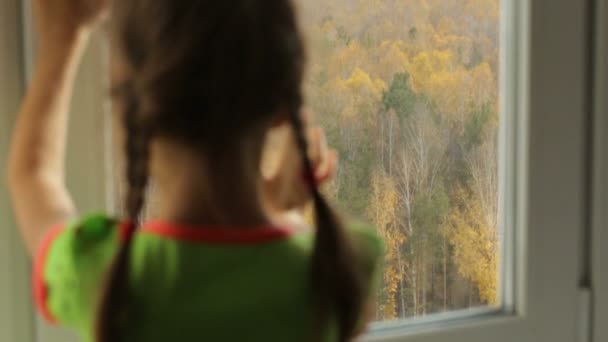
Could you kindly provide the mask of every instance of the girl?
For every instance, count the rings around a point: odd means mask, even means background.
[[[37,305],[48,320],[76,329],[88,341],[348,341],[362,331],[381,245],[376,235],[358,224],[344,227],[318,191],[318,184],[335,170],[335,154],[327,150],[320,130],[310,128],[301,115],[304,50],[292,3],[288,0],[123,0],[113,3],[111,24],[114,50],[113,85],[116,114],[125,130],[126,162],[126,220],[119,221],[102,214],[78,220],[63,178],[68,104],[80,55],[90,34],[109,6],[106,0],[35,0],[40,42],[38,66],[17,122],[9,164],[10,183],[16,215],[27,246],[36,257],[34,282]],[[260,172],[266,138],[272,132],[289,128],[291,138],[283,158],[270,172]],[[157,184],[159,222],[140,223],[149,178]],[[316,229],[309,228],[292,217],[310,200],[315,208]]]

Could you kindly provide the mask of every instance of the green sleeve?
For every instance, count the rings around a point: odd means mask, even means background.
[[[59,227],[53,231],[42,246],[37,257],[34,278],[34,283],[37,305],[44,316],[53,323],[73,328],[81,332],[90,331],[94,323],[99,295],[105,282],[104,277],[118,248],[118,226],[117,222],[104,215],[93,215],[63,227]]]
[[[384,242],[375,229],[371,225],[360,222],[351,222],[348,227],[353,236],[354,245],[360,267],[361,274],[363,278],[364,282],[366,296],[372,301],[379,286],[382,274],[381,265],[384,254]]]

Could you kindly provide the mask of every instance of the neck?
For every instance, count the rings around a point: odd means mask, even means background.
[[[260,196],[259,173],[259,160],[262,146],[253,142],[242,143],[235,147],[225,151],[221,156],[214,158],[180,144],[162,139],[158,139],[152,145],[151,174],[155,188],[155,193],[151,194],[156,203],[155,213],[158,218],[179,224],[236,227],[250,227],[270,224],[270,220],[265,213]]]

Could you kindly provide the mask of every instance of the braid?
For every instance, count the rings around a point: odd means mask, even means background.
[[[97,342],[116,342],[121,340],[120,325],[126,318],[126,309],[128,301],[128,272],[133,238],[135,231],[140,225],[140,218],[145,199],[145,193],[148,181],[149,141],[149,134],[138,118],[138,114],[140,110],[139,100],[130,86],[126,91],[125,97],[127,106],[124,116],[126,131],[126,155],[127,159],[126,170],[128,188],[126,202],[126,211],[128,219],[126,226],[121,233],[122,242],[107,279],[107,285],[101,299],[97,332]]]
[[[362,280],[353,265],[353,249],[339,220],[319,191],[314,180],[314,173],[313,166],[307,153],[308,145],[304,133],[303,123],[296,110],[291,110],[290,114],[291,122],[294,129],[298,147],[302,156],[305,175],[313,197],[316,223],[317,228],[311,266],[313,297],[315,306],[314,341],[322,340],[331,319],[337,319],[339,341],[347,341],[354,337],[359,319],[363,308],[363,289]]]

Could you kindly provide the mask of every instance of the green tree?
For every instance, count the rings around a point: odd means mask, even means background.
[[[405,119],[413,112],[416,101],[416,95],[410,85],[410,75],[406,72],[398,73],[394,75],[392,82],[388,90],[384,93],[382,101],[384,106],[384,110],[387,111],[393,109],[398,114],[401,119]]]

